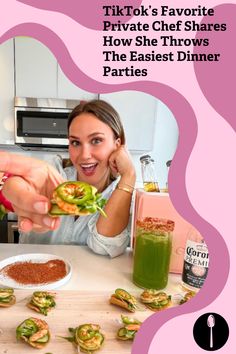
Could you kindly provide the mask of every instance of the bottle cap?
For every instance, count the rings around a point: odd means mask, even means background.
[[[142,163],[143,162],[147,162],[151,161],[151,156],[149,155],[144,155],[140,157],[140,162]]]
[[[140,161],[143,162],[144,161],[152,159],[151,158],[151,156],[149,155],[144,155],[140,157]]]

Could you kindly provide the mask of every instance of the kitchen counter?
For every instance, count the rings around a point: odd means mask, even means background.
[[[50,245],[16,244],[0,244],[0,261],[6,258],[17,255],[29,253],[42,253],[53,254],[62,257],[72,265],[72,274],[71,278],[67,284],[63,285],[60,289],[65,290],[84,290],[88,291],[101,290],[105,290],[112,291],[119,287],[129,290],[141,290],[137,286],[132,283],[132,261],[133,263],[132,251],[128,249],[123,255],[112,259],[108,257],[95,254],[89,248],[85,246]],[[180,275],[174,274],[170,274],[169,281],[166,291],[171,294],[178,293],[180,290],[179,286],[180,282]]]
[[[35,353],[35,349],[16,339],[15,332],[16,327],[23,321],[30,317],[36,317],[46,320],[49,326],[51,334],[51,339],[45,349],[39,350],[43,354],[47,353],[58,354],[74,354],[78,351],[69,342],[60,338],[59,336],[68,336],[68,327],[75,327],[84,323],[96,323],[100,325],[103,333],[105,334],[105,342],[100,354],[127,354],[131,353],[132,342],[120,341],[116,339],[116,334],[121,325],[119,322],[121,314],[136,318],[143,322],[148,317],[154,313],[149,310],[136,311],[135,315],[119,307],[109,304],[109,298],[116,288],[123,288],[129,291],[138,298],[141,293],[143,291],[132,283],[132,253],[129,249],[122,255],[113,259],[103,256],[96,255],[85,246],[43,245],[0,244],[0,261],[11,256],[28,253],[47,253],[62,257],[71,263],[72,267],[72,275],[70,280],[58,289],[55,290],[56,294],[56,308],[51,311],[47,317],[32,311],[26,305],[32,295],[32,291],[28,290],[15,290],[16,300],[16,304],[9,308],[0,308],[0,354],[20,354]],[[181,292],[180,285],[180,275],[170,274],[168,286],[165,290],[168,294],[175,294]]]

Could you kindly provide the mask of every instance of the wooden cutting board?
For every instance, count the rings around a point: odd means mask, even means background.
[[[133,314],[116,306],[109,304],[110,293],[104,292],[94,293],[82,291],[57,291],[56,301],[57,307],[46,316],[36,313],[25,306],[31,296],[32,292],[23,290],[15,290],[16,300],[16,304],[9,308],[0,308],[0,354],[25,354],[29,353],[72,354],[78,353],[71,343],[58,337],[59,336],[69,336],[68,327],[76,327],[85,323],[92,323],[99,324],[105,336],[105,341],[103,347],[98,353],[105,354],[126,354],[131,353],[132,342],[128,341],[121,341],[116,339],[117,330],[122,326],[118,322],[120,319],[121,314],[131,316],[143,321],[153,313],[149,310],[143,311],[137,311]],[[15,333],[17,327],[21,322],[30,317],[37,317],[43,319],[48,323],[51,334],[51,339],[47,346],[43,349],[39,350],[29,346],[21,341],[17,341]]]

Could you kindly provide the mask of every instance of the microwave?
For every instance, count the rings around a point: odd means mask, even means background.
[[[74,107],[80,103],[78,100],[42,98],[20,97],[15,97],[14,103],[15,125],[15,144],[26,150],[68,151],[67,126],[68,115]]]

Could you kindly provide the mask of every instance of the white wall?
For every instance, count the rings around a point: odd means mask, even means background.
[[[161,188],[165,188],[167,179],[167,172],[166,161],[171,160],[175,153],[178,141],[178,128],[177,123],[172,113],[166,105],[160,101],[158,101],[156,123],[154,135],[154,143],[153,150],[148,152],[152,157],[155,161],[155,165],[156,169],[159,186]],[[132,155],[133,159],[135,163],[137,174],[137,185],[140,186],[142,185],[141,167],[139,159],[141,155]]]

